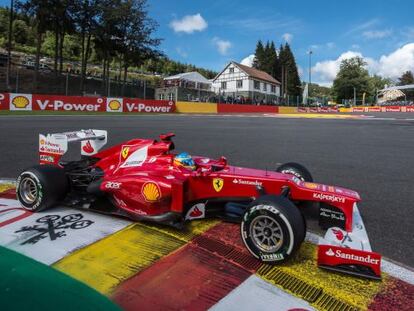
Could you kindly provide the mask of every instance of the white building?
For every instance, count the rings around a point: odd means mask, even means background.
[[[277,97],[280,97],[281,83],[267,73],[254,68],[243,65],[232,61],[213,79],[213,88],[215,92],[220,94],[225,97],[229,97],[233,99],[243,99],[243,101],[257,103],[261,102],[266,103],[271,103],[275,101]]]
[[[187,72],[164,78],[161,86],[155,89],[155,99],[166,100],[196,101],[208,101],[210,98],[216,96],[212,91],[211,81],[207,80],[204,76],[197,72]]]

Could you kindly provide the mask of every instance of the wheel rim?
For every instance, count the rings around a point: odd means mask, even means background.
[[[274,219],[268,216],[263,215],[259,216],[252,221],[250,228],[250,234],[255,244],[262,252],[271,253],[278,251],[281,247],[283,243],[283,233],[281,227],[278,222]]]
[[[27,204],[32,204],[37,200],[38,196],[38,189],[36,183],[33,179],[29,177],[25,177],[20,183],[19,192],[21,199]]]

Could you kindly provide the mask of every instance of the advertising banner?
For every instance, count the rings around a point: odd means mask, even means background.
[[[175,102],[166,100],[146,100],[134,98],[124,98],[123,100],[124,112],[152,113],[170,113],[175,112]]]
[[[9,110],[9,93],[0,93],[0,110]]]
[[[122,98],[91,96],[75,96],[53,95],[30,94],[12,93],[0,93],[0,110],[23,111],[60,111],[83,112],[117,112],[121,113],[125,112],[140,113],[172,113],[176,111],[176,106],[174,101],[162,100],[146,100],[135,98]]]
[[[39,111],[70,111],[89,112],[93,112],[106,111],[106,107],[104,98],[100,97],[74,96],[47,95],[46,95],[32,94],[33,104],[33,110]]]

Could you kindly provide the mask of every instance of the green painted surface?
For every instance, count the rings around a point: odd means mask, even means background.
[[[113,310],[120,311],[119,307],[114,304],[106,297],[87,286],[54,269],[8,249],[0,247],[0,309],[9,311],[20,310],[40,310],[45,311],[52,310],[67,311],[96,310]]]

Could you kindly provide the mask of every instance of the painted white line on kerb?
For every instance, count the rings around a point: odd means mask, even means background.
[[[395,263],[390,260],[383,257],[381,261],[381,271],[386,273],[396,278],[406,282],[412,285],[414,285],[414,271],[401,265],[402,264]],[[311,232],[307,232],[306,236],[306,240],[311,243],[317,245],[319,240],[320,236],[316,234]]]
[[[315,310],[308,302],[296,297],[281,289],[267,282],[253,274],[237,287],[231,291],[228,295],[223,298],[216,304],[209,309],[215,311],[229,311],[233,310],[244,311],[256,310],[269,311],[278,310],[282,311],[297,310],[301,310],[308,311]]]

